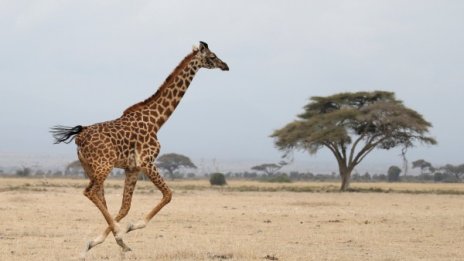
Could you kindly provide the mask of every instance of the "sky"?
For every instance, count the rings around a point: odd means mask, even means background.
[[[39,158],[35,164],[46,165],[50,162],[66,162],[75,158],[75,144],[55,145],[48,129],[55,125],[88,125],[120,117],[125,108],[152,95],[178,63],[201,41],[207,42],[211,50],[230,66],[230,72],[202,69],[197,74],[177,109],[158,134],[163,153],[174,152],[184,154],[199,162],[209,162],[222,171],[234,162],[246,169],[255,164],[280,161],[282,153],[276,149],[269,135],[275,130],[294,120],[310,97],[330,95],[340,92],[384,90],[393,92],[407,106],[417,111],[434,125],[429,134],[438,140],[438,146],[418,146],[408,151],[409,160],[426,159],[435,165],[464,163],[462,152],[464,125],[461,114],[464,95],[464,33],[464,1],[273,1],[108,1],[26,1],[0,0],[0,167],[20,163],[26,165]],[[296,154],[293,166],[309,169],[317,167],[336,170],[333,156],[326,150],[316,155]],[[398,150],[372,152],[360,166],[385,166],[402,163]]]

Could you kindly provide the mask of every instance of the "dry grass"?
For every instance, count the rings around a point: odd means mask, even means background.
[[[284,260],[462,260],[464,256],[464,195],[424,193],[442,191],[463,191],[463,184],[353,184],[354,188],[370,188],[374,185],[384,190],[399,191],[421,191],[421,194],[407,193],[298,193],[278,190],[283,186],[298,187],[338,186],[338,184],[318,183],[293,183],[288,185],[253,182],[231,182],[226,189],[210,189],[206,181],[170,183],[175,190],[173,201],[154,218],[146,228],[125,235],[125,241],[134,250],[123,257],[112,237],[89,253],[88,260]],[[86,241],[98,235],[106,225],[99,211],[81,194],[86,181],[70,180],[0,179],[0,217],[0,260],[76,260]],[[160,195],[149,182],[139,182],[130,214],[120,224],[137,220],[160,199]],[[120,204],[123,180],[109,180],[106,193],[111,212],[115,213]],[[247,186],[272,191],[242,191]]]
[[[211,187],[207,180],[177,180],[173,181],[168,181],[170,187],[176,190],[209,190],[213,189],[222,191],[255,192],[279,192],[283,191],[294,192],[339,192],[340,182],[304,182],[282,183],[274,183],[244,180],[234,180],[228,181],[228,185],[223,187]],[[447,194],[464,195],[464,183],[390,183],[386,182],[364,183],[359,183],[355,182],[350,185],[351,192],[372,192],[397,193],[427,194],[431,193],[438,194]],[[4,178],[0,178],[0,191],[18,190],[41,191],[50,188],[84,188],[89,182],[85,179],[44,179]],[[150,182],[146,182],[140,181],[137,186],[138,192],[153,193],[158,192]],[[123,187],[123,180],[115,179],[108,179],[105,184],[106,188],[115,189],[119,189]]]

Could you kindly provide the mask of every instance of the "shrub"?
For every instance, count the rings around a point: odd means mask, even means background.
[[[21,169],[16,171],[16,175],[22,177],[26,177],[31,175],[32,171],[30,168],[25,167]]]
[[[210,179],[209,180],[211,185],[218,185],[220,186],[228,184],[226,182],[225,175],[221,173],[214,173],[210,175]]]
[[[291,181],[291,180],[287,174],[281,174],[270,178],[267,180],[268,182],[283,183],[290,183]]]
[[[388,174],[387,179],[388,177],[388,182],[398,182],[400,180],[400,176],[401,170],[399,167],[395,166],[391,166],[388,170]]]

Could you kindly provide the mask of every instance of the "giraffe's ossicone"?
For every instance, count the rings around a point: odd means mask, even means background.
[[[194,47],[192,52],[184,58],[159,88],[154,95],[143,101],[135,104],[125,110],[120,118],[88,126],[79,126],[72,127],[54,126],[51,131],[55,139],[55,143],[68,143],[74,139],[77,146],[78,157],[90,182],[84,191],[84,195],[90,199],[100,210],[108,224],[107,229],[99,236],[87,244],[84,253],[93,247],[103,242],[109,233],[113,232],[117,242],[125,251],[131,250],[123,241],[121,237],[123,233],[144,227],[163,206],[170,202],[172,193],[159,173],[154,163],[161,147],[156,134],[178,105],[195,75],[200,68],[218,68],[225,71],[229,70],[228,66],[210,51],[206,43],[200,42],[199,47]],[[163,194],[162,200],[140,222],[128,225],[126,229],[120,229],[118,222],[126,216],[130,208],[132,196],[139,172],[143,172]],[[108,211],[104,194],[103,183],[114,167],[124,169],[126,174],[122,204],[118,214],[113,218]]]

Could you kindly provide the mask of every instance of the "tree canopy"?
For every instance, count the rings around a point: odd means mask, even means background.
[[[173,179],[175,175],[175,171],[181,168],[192,168],[196,169],[197,168],[191,160],[186,156],[179,154],[174,153],[170,153],[168,154],[164,154],[157,158],[157,166],[162,169],[166,170],[170,178]]]
[[[400,180],[400,173],[403,171],[397,166],[390,166],[387,172],[387,178],[389,182],[396,182]]]
[[[412,168],[420,168],[421,170],[421,174],[424,174],[425,169],[426,170],[430,170],[428,171],[433,172],[435,169],[430,162],[426,161],[422,159],[418,159],[420,160],[413,161],[412,164]]]
[[[84,170],[80,161],[79,160],[75,160],[67,165],[65,170],[65,174],[68,175],[76,175],[84,172]]]
[[[440,170],[444,171],[445,173],[449,173],[455,176],[457,182],[458,180],[458,183],[461,179],[461,176],[464,176],[464,164],[458,165],[446,164],[446,165],[440,168]]]
[[[266,163],[259,165],[254,166],[251,168],[252,170],[261,171],[266,174],[266,175],[271,176],[273,175],[283,167],[288,164],[287,162],[283,161],[282,161],[277,164],[273,163]]]
[[[338,162],[340,174],[342,178],[342,185],[341,190],[345,190],[348,186],[349,178],[354,167],[358,165],[373,149],[383,149],[387,150],[395,147],[412,148],[415,143],[436,144],[436,140],[428,135],[428,130],[432,125],[424,119],[421,114],[403,105],[402,101],[396,99],[393,92],[375,91],[372,92],[347,92],[324,97],[312,97],[309,102],[304,108],[304,112],[298,116],[297,120],[289,123],[282,128],[274,131],[271,135],[274,139],[276,147],[286,153],[296,150],[307,151],[312,154],[316,153],[322,148],[328,148],[333,154]]]

